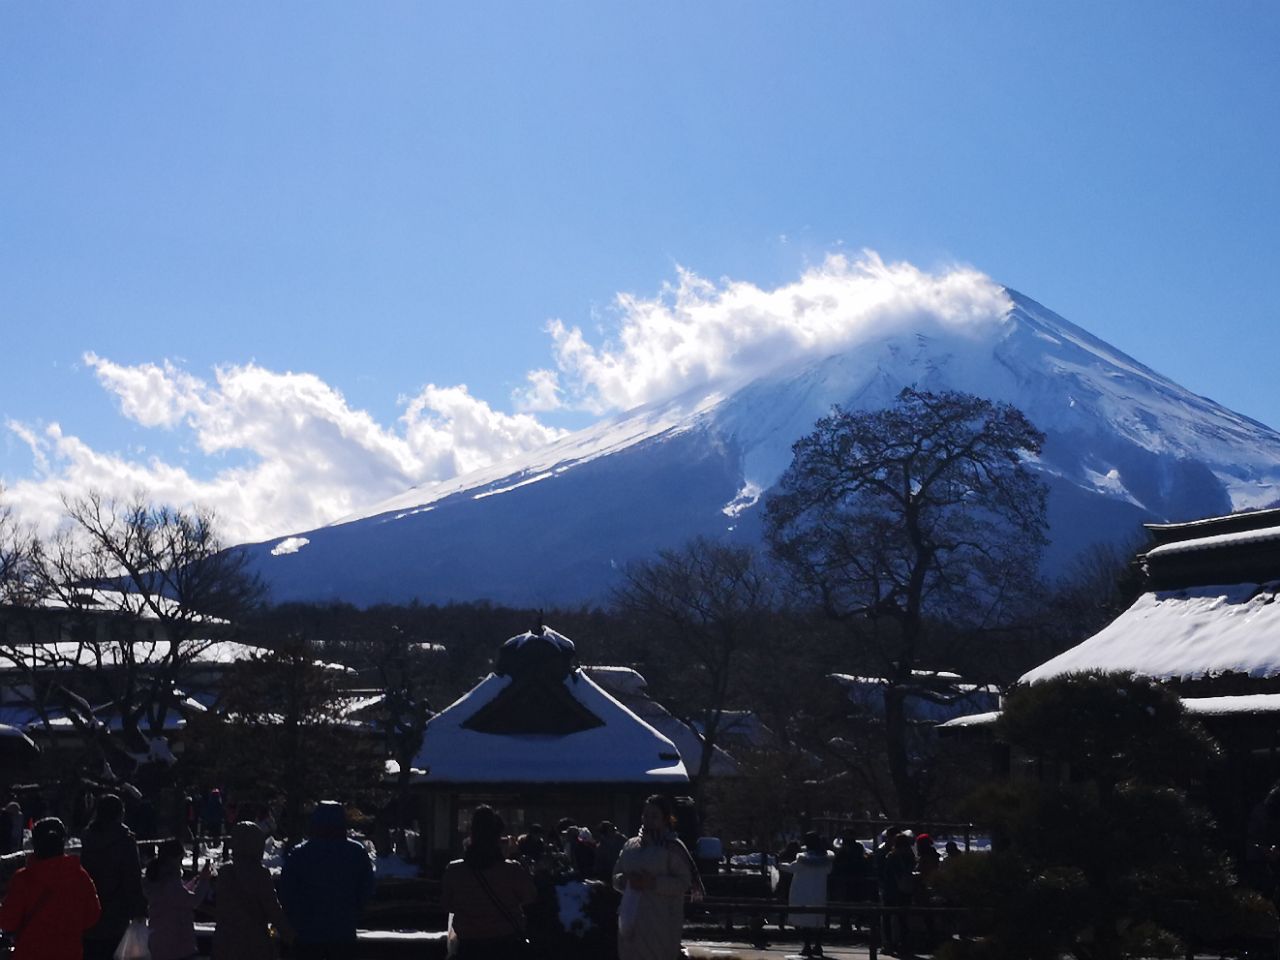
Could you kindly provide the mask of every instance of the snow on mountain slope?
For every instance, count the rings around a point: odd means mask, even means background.
[[[1280,433],[1184,389],[1021,294],[1008,290],[1008,311],[965,329],[922,321],[914,334],[896,331],[818,360],[795,361],[747,383],[724,382],[606,419],[529,455],[431,487],[416,488],[330,526],[247,548],[277,599],[342,599],[361,604],[383,601],[475,599],[538,605],[603,600],[625,563],[701,535],[751,542],[758,539],[762,499],[790,461],[790,446],[835,404],[866,409],[889,404],[903,386],[968,391],[1018,405],[1048,436],[1037,465],[1050,484],[1051,545],[1045,565],[1052,573],[1095,540],[1128,539],[1143,521],[1181,519],[1272,503],[1280,498]]]
[[[577,465],[614,453],[667,432],[679,430],[702,411],[716,404],[720,398],[716,395],[698,391],[667,402],[651,405],[608,418],[592,426],[571,434],[528,455],[465,474],[441,483],[423,487],[414,487],[402,494],[384,501],[369,510],[340,519],[335,523],[342,524],[389,514],[404,514],[428,509],[433,504],[464,492],[474,499],[482,499],[560,475]]]

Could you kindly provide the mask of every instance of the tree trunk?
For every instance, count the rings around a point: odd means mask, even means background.
[[[701,749],[698,768],[693,786],[693,799],[696,807],[701,811],[703,797],[705,793],[706,781],[709,776],[718,734],[721,713],[718,708],[705,715],[702,734],[699,738],[701,742]]]
[[[921,815],[915,782],[910,773],[907,746],[907,721],[905,705],[906,693],[901,687],[892,683],[885,688],[884,699],[884,725],[885,747],[890,775],[897,803],[896,816],[905,819],[913,819]]]

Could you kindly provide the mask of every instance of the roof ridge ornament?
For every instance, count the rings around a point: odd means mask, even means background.
[[[577,653],[574,642],[546,625],[539,623],[537,629],[510,638],[501,645],[495,661],[494,673],[500,676],[508,676],[514,679],[537,676],[562,682],[572,672]]]

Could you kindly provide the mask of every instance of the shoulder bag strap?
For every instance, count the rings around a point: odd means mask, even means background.
[[[517,936],[523,938],[527,944],[528,941],[521,926],[513,917],[493,891],[480,869],[473,865],[469,865],[479,883],[491,901],[512,928]]]
[[[691,876],[691,887],[702,897],[706,897],[705,888],[701,879],[699,870],[687,848],[678,837],[668,837],[666,843],[669,852],[673,847],[678,851],[688,866]]]

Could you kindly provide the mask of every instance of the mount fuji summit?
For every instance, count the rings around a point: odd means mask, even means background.
[[[363,606],[382,602],[487,600],[514,605],[542,606],[604,602],[628,564],[699,536],[746,544],[761,540],[764,501],[792,457],[790,447],[836,404],[855,410],[888,406],[903,387],[970,392],[1018,406],[1048,438],[1034,466],[1049,484],[1050,545],[1043,560],[1046,574],[1061,572],[1079,552],[1097,541],[1129,542],[1144,522],[1176,521],[1275,504],[1280,498],[1280,433],[1181,387],[1020,293],[1003,289],[1004,310],[980,323],[952,326],[922,314],[918,322],[863,336],[857,344],[818,358],[792,359],[748,379],[704,385],[680,397],[621,413],[519,458],[437,484],[413,488],[362,513],[317,529],[242,547],[278,602],[339,600]]]

